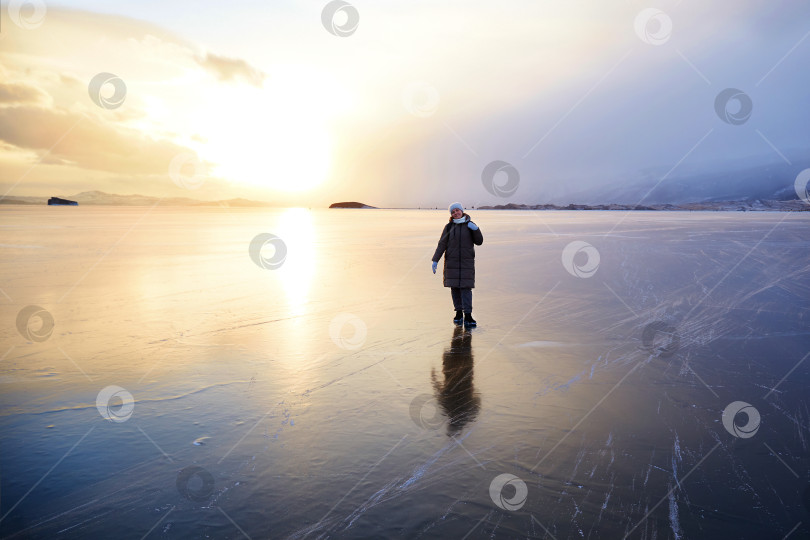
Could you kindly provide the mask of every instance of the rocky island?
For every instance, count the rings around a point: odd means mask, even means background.
[[[56,197],[50,197],[47,202],[48,205],[61,205],[74,206],[78,206],[78,202],[70,200],[60,198]]]
[[[376,207],[371,206],[358,202],[337,202],[339,203],[334,203],[329,206],[329,208],[355,208],[372,209],[376,209]]]

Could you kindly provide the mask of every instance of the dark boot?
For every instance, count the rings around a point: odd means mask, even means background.
[[[472,317],[471,313],[466,313],[465,315],[464,313],[464,318],[463,322],[465,326],[472,327],[473,327],[477,326],[477,322]]]
[[[463,320],[463,314],[461,310],[457,310],[454,317],[453,322],[456,324],[462,324]]]

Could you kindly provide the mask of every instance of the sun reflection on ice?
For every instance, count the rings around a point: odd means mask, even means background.
[[[315,247],[315,235],[311,212],[304,208],[288,208],[279,218],[276,234],[281,237],[287,246],[287,257],[283,265],[279,270],[279,275],[288,305],[288,313],[290,317],[297,317],[306,314],[309,294],[312,282],[317,266],[317,251]]]

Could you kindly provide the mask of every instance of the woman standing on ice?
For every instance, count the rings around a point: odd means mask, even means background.
[[[445,258],[444,262],[443,275],[444,286],[451,288],[451,295],[455,311],[454,323],[469,326],[476,326],[476,322],[472,316],[472,289],[475,285],[475,269],[474,264],[475,254],[474,245],[483,245],[483,236],[480,229],[465,212],[461,203],[455,202],[448,207],[451,215],[448,223],[443,230],[435,252],[432,258],[432,270],[435,275],[439,259],[444,253]]]

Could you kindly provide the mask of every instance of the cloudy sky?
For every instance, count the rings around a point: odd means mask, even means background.
[[[68,3],[8,1],[3,4],[0,31],[0,196],[67,196],[88,190],[203,199],[251,198],[285,205],[324,206],[336,201],[355,200],[378,206],[445,206],[456,199],[467,205],[577,201],[638,181],[663,182],[687,175],[771,163],[798,167],[810,144],[810,3],[786,1],[658,2],[628,0],[547,2],[511,0],[501,2],[396,0],[381,2],[276,1],[125,1],[79,0]]]

